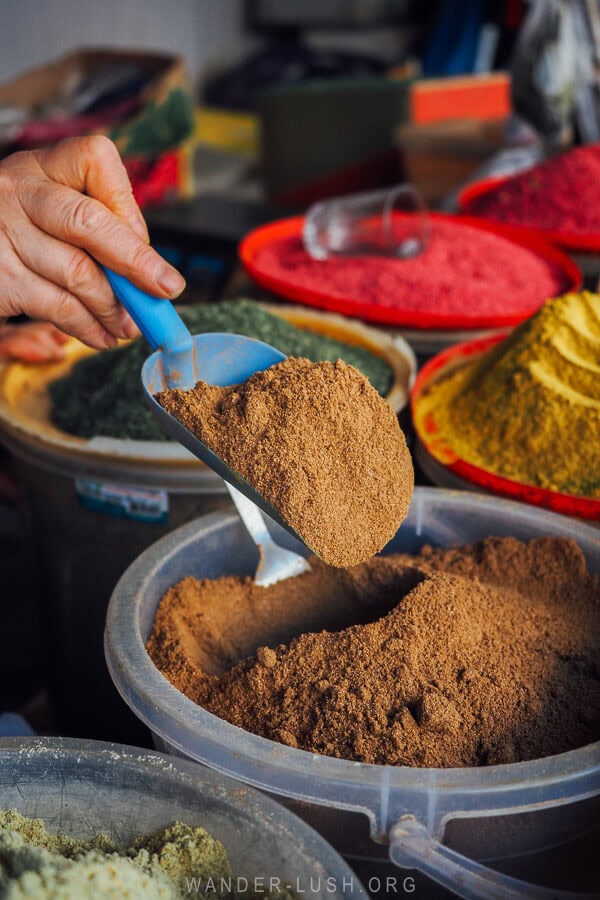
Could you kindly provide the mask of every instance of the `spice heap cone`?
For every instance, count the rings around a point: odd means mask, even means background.
[[[479,360],[452,372],[430,385],[423,393],[419,401],[423,413],[430,410],[443,437],[460,458],[498,475],[559,492],[594,498],[600,497],[600,296],[584,292],[580,294],[569,294],[548,302],[538,313],[515,330],[512,335]]]

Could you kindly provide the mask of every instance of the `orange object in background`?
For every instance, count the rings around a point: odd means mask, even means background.
[[[422,125],[454,119],[488,120],[506,118],[511,112],[511,100],[510,95],[511,81],[508,73],[496,72],[491,74],[471,75],[418,81],[410,86],[410,122]]]

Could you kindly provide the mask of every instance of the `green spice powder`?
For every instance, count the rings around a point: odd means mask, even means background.
[[[143,362],[152,351],[144,339],[85,358],[76,363],[69,375],[51,384],[52,420],[56,426],[69,433],[85,438],[105,436],[138,440],[168,440],[143,401],[140,373]],[[213,304],[206,304],[183,310],[181,316],[192,333],[219,332],[237,333],[266,342],[289,356],[306,358],[314,362],[343,360],[361,371],[381,395],[385,396],[391,388],[392,372],[386,361],[368,350],[338,341],[295,326],[248,300],[236,300]]]
[[[91,840],[83,840],[47,831],[43,820],[24,817],[15,810],[0,810],[0,897],[4,900],[179,900],[190,897],[207,900],[296,900],[297,896],[289,884],[282,882],[271,891],[255,890],[250,879],[243,878],[239,890],[223,844],[202,828],[176,822],[161,830],[141,836],[125,846],[117,846],[106,834],[99,834]],[[261,879],[263,884],[272,883],[268,875]],[[197,886],[189,891],[192,878]]]
[[[224,846],[203,829],[176,822],[166,829],[140,838],[123,848],[117,848],[106,835],[99,835],[89,842],[47,832],[42,820],[25,818],[14,810],[0,811],[0,896],[9,900],[46,900],[118,898],[127,900],[176,900],[187,895],[187,881],[192,877],[204,882],[211,878],[218,882],[231,876],[231,871]],[[208,896],[201,891],[196,895],[201,898]]]

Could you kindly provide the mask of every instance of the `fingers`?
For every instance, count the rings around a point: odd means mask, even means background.
[[[34,323],[45,329],[53,342],[59,346],[62,346],[67,343],[69,339],[69,335],[68,335],[49,322]]]
[[[31,322],[18,325],[8,325],[0,330],[0,357],[16,359],[24,362],[35,363],[59,361],[64,358],[64,344],[69,338],[49,323],[37,322]]]
[[[66,243],[74,245],[88,252],[94,259],[124,275],[144,291],[165,298],[175,298],[185,288],[185,282],[181,275],[164,260],[128,225],[110,211],[98,200],[82,195],[75,190],[48,180],[41,180],[34,187],[30,184],[20,197],[23,208],[32,222],[41,230]]]
[[[136,326],[115,299],[98,263],[113,269],[150,294],[171,299],[179,295],[185,286],[183,277],[149,246],[146,226],[133,196],[128,177],[115,146],[106,137],[72,139],[49,149],[12,154],[0,163],[0,315],[11,315],[21,312],[54,322],[67,332],[99,349],[115,345],[115,337],[132,337],[138,334]]]
[[[63,141],[54,147],[36,152],[42,169],[49,179],[65,185],[97,199],[116,215],[128,223],[143,241],[148,242],[149,238],[146,223],[134,198],[128,175],[115,145],[109,138],[100,135]]]
[[[179,295],[185,287],[185,281],[178,272],[147,246],[149,239],[146,224],[135,200],[127,173],[114,143],[104,136],[98,135],[64,141],[54,147],[36,152],[39,165],[49,181],[71,189],[74,193],[64,195],[59,211],[62,216],[62,230],[53,230],[46,213],[54,214],[54,209],[42,206],[39,220],[33,219],[43,229],[86,250],[99,261],[126,276],[144,290],[171,299]],[[118,219],[118,224],[106,213],[106,209]],[[79,197],[81,193],[87,195],[87,199]],[[133,233],[128,233],[126,224]]]
[[[104,349],[118,345],[118,341],[73,294],[27,268],[17,256],[13,255],[8,266],[3,273],[6,277],[6,295],[3,299],[8,314],[24,313],[35,319],[52,322],[68,334],[73,335],[96,349]]]
[[[89,255],[79,248],[63,243],[31,225],[27,233],[27,240],[22,240],[20,234],[11,235],[15,249],[26,268],[37,273],[44,278],[64,289],[79,300],[103,326],[105,330],[116,337],[133,338],[139,334],[137,327],[125,309],[116,299],[106,279]]]

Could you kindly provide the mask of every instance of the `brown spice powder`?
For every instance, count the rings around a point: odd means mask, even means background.
[[[579,547],[571,540],[546,538],[524,543],[511,538],[490,538],[476,545],[454,549],[424,549],[420,554],[379,557],[349,571],[332,570],[315,561],[314,571],[267,588],[258,588],[252,580],[233,577],[200,581],[188,577],[168,591],[160,604],[147,649],[156,664],[176,687],[215,714],[247,730],[288,745],[331,756],[373,763],[435,767],[484,765],[533,759],[572,749],[600,739],[600,592],[597,580],[588,573]]]
[[[316,363],[291,357],[265,371],[254,374],[243,384],[222,388],[199,382],[191,391],[167,390],[156,395],[157,401],[263,495],[320,558],[335,567],[351,566],[370,558],[391,539],[408,512],[414,481],[411,457],[394,411],[358,370],[342,361]]]

